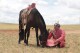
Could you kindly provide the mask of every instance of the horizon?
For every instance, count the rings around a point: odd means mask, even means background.
[[[0,24],[8,24],[15,25],[19,25],[19,23],[8,23],[0,22]],[[59,24],[62,25],[80,25],[80,24]],[[55,24],[46,24],[46,26],[49,25],[51,26]]]

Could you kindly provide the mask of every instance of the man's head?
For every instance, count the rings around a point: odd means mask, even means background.
[[[60,24],[59,23],[55,23],[54,25],[54,29],[57,30],[60,28]]]
[[[31,6],[33,8],[35,8],[36,4],[37,3],[32,3]]]

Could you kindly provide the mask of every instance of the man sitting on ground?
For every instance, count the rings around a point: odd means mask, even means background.
[[[60,28],[60,24],[56,23],[54,25],[54,30],[52,30],[49,34],[47,42],[47,46],[56,46],[60,48],[65,47],[65,31]]]

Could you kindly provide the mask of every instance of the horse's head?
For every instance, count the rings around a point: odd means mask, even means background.
[[[39,36],[41,46],[43,47],[46,46],[48,35],[48,31],[45,31],[44,33]]]

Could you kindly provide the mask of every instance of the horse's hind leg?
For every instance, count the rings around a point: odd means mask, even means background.
[[[36,35],[37,46],[41,46],[39,45],[38,34],[38,28],[36,28],[35,27]]]
[[[21,40],[20,35],[20,31],[19,33],[19,37],[18,44],[20,44]]]
[[[30,29],[29,27],[27,34],[27,44],[28,46],[28,41],[30,34]]]
[[[24,37],[24,29],[22,29],[22,25],[20,19],[19,22],[19,39],[18,41],[19,45],[22,39],[23,41]]]
[[[19,32],[19,39],[18,43],[20,44],[21,40],[25,39],[24,38],[24,29],[20,29],[22,30]]]
[[[24,38],[24,43],[28,44],[27,43],[26,37],[27,29],[25,29]]]
[[[30,28],[26,28],[25,31],[25,35],[24,44],[25,42],[27,46],[28,44],[28,40],[30,33]],[[27,34],[27,41],[26,38],[26,32]]]

